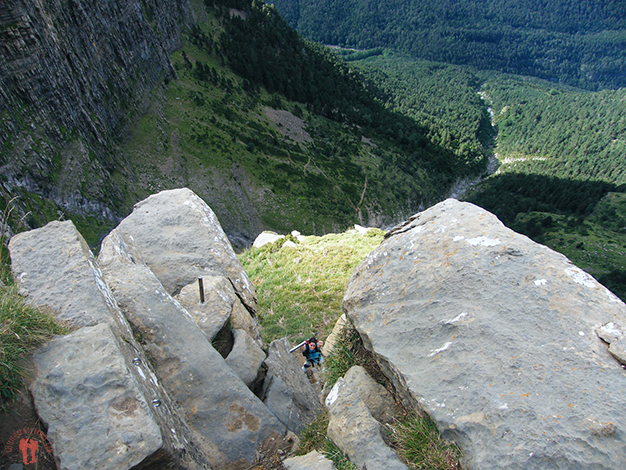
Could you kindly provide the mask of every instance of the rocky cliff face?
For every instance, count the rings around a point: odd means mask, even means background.
[[[180,28],[193,22],[193,14],[188,0],[117,0],[105,1],[83,0],[8,0],[0,3],[0,140],[1,172],[8,188],[22,186],[51,198],[62,207],[73,212],[88,212],[112,218],[111,208],[120,206],[123,196],[113,183],[111,173],[131,171],[113,150],[112,142],[123,137],[126,119],[141,109],[153,89],[176,76],[167,55],[180,45]]]

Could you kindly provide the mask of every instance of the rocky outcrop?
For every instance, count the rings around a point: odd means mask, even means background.
[[[300,419],[299,427],[312,420],[320,406],[303,406],[306,389],[291,390],[297,379],[272,351],[266,360],[256,321],[250,314],[256,304],[256,295],[209,208],[189,190],[164,192],[137,206],[142,217],[132,215],[105,238],[96,261],[71,222],[54,222],[43,228],[13,237],[10,245],[14,271],[23,293],[36,305],[49,304],[77,330],[42,347],[35,356],[36,376],[31,389],[40,418],[47,424],[55,455],[62,468],[197,468],[230,469],[248,468],[269,449],[290,447],[285,427],[297,428],[289,419]],[[195,301],[191,292],[179,296],[194,312],[193,316],[169,293],[197,276],[199,271],[224,289],[207,293],[221,298],[214,304],[198,300],[198,286],[195,282]],[[225,332],[234,336],[234,347],[226,361],[210,343]],[[299,377],[311,389],[296,361],[287,351],[283,358],[294,360]],[[146,212],[161,218],[162,225],[146,219]],[[289,399],[282,410],[274,404],[283,396]],[[167,290],[148,262],[171,287]],[[145,229],[161,232],[152,238],[141,230]],[[263,388],[264,369],[268,369],[270,378]],[[265,404],[251,389],[264,393]],[[193,264],[191,269],[176,262]],[[219,318],[216,329],[211,319]],[[228,331],[232,324],[240,329]]]
[[[175,295],[184,287],[197,280],[199,276],[221,276],[228,279],[243,304],[253,314],[256,310],[256,294],[253,286],[238,260],[214,213],[205,202],[189,189],[185,188],[159,192],[136,204],[133,212],[120,223],[115,231],[124,241],[132,240],[132,243],[142,255],[143,261],[155,275],[170,295]]]
[[[262,392],[263,401],[289,430],[297,434],[320,414],[322,406],[313,387],[304,374],[296,358],[289,352],[290,348],[286,340],[282,339],[271,343],[268,352],[268,356],[265,362],[267,373]]]
[[[383,439],[381,423],[374,418],[362,396],[363,389],[354,388],[341,377],[335,384],[325,401],[328,410],[329,420],[327,435],[349,458],[358,468],[398,470],[409,470],[401,461],[393,449],[388,446]]]
[[[35,376],[32,392],[39,417],[48,427],[50,440],[61,468],[93,468],[120,469],[139,464],[161,466],[175,465],[183,468],[208,467],[208,463],[187,425],[177,412],[167,392],[163,388],[111,292],[98,266],[72,222],[53,222],[43,228],[17,235],[9,242],[13,271],[22,292],[32,304],[50,306],[73,327],[80,328],[69,335],[52,341],[35,355]]]
[[[234,462],[241,462],[244,467],[254,460],[256,448],[266,439],[284,435],[285,431],[278,420],[260,400],[254,395],[218,353],[190,315],[170,296],[150,269],[142,263],[142,256],[147,250],[141,250],[129,241],[138,238],[129,236],[126,243],[118,228],[112,231],[103,242],[99,262],[115,296],[133,328],[134,333],[141,338],[145,350],[161,381],[184,411],[187,423],[212,444],[205,450],[213,468],[226,468]],[[182,224],[181,229],[189,226]]]
[[[567,469],[578,468],[617,469],[626,461],[626,395],[626,374],[595,331],[612,322],[622,331],[626,320],[626,305],[582,270],[571,264],[565,257],[504,227],[493,215],[471,204],[447,200],[417,215],[389,232],[385,241],[364,260],[350,278],[342,305],[367,346],[404,395],[406,404],[420,406],[431,415],[446,438],[454,440],[463,451],[462,464],[467,469]]]

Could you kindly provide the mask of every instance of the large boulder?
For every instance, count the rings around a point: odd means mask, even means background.
[[[248,468],[255,458],[257,448],[267,440],[285,435],[285,428],[265,405],[253,394],[214,348],[188,312],[170,296],[149,267],[142,263],[142,252],[130,241],[125,241],[123,233],[115,229],[103,241],[99,259],[100,265],[119,304],[141,342],[161,381],[175,400],[184,409],[188,425],[204,437],[205,449],[212,468]]]
[[[253,286],[237,258],[228,239],[214,213],[206,203],[188,188],[163,191],[151,196],[135,205],[133,212],[120,223],[116,229],[119,234],[136,245],[145,263],[154,273],[169,294],[175,295],[184,287],[197,280],[199,276],[223,276],[229,279],[245,306],[252,312],[256,312],[256,294]]]
[[[159,427],[153,416],[152,405],[146,401],[118,346],[118,341],[106,322],[95,326],[82,328],[67,336],[57,338],[38,350],[35,356],[37,376],[31,388],[39,415],[48,425],[48,437],[54,446],[54,452],[60,468],[71,470],[94,468],[105,470],[129,469],[157,452],[163,444]]]
[[[175,297],[180,303],[191,315],[210,341],[214,339],[221,330],[229,324],[231,328],[245,330],[261,348],[263,344],[259,326],[256,320],[242,304],[229,279],[223,276],[208,276],[202,278],[202,286],[204,293],[204,302],[201,302],[198,281],[194,282],[184,287]]]
[[[340,378],[333,387],[325,401],[328,410],[329,420],[327,431],[327,436],[349,457],[350,461],[360,469],[408,470],[391,447],[386,444],[382,435],[382,426],[371,414],[359,391],[352,388],[344,379]]]
[[[175,411],[167,393],[162,387],[120,310],[92,254],[71,221],[50,223],[44,227],[15,236],[9,245],[14,274],[29,303],[40,306],[47,305],[53,307],[58,317],[65,320],[73,326],[98,325],[79,329],[67,337],[55,340],[36,354],[36,368],[32,393],[39,416],[50,429],[49,437],[57,457],[63,462],[64,468],[128,468],[140,462],[156,465],[172,465],[186,468],[206,466],[206,458],[198,449],[187,425]],[[146,411],[145,402],[153,400],[151,411]],[[117,452],[128,453],[124,457],[116,456]],[[155,422],[160,435],[155,435]]]
[[[268,351],[268,356],[265,362],[267,372],[262,393],[263,401],[289,430],[297,434],[320,414],[323,408],[315,391],[294,355],[289,352],[290,348],[285,338],[271,342]]]
[[[16,235],[9,242],[13,273],[22,294],[28,296],[30,302],[39,305],[47,305],[56,310],[59,318],[67,321],[76,326],[91,326],[99,323],[112,321],[111,311],[115,307],[94,257],[84,240],[71,221],[54,221],[41,228]]]
[[[578,468],[621,469],[626,461],[626,375],[595,330],[609,323],[625,325],[626,307],[618,298],[583,271],[571,264],[567,258],[504,227],[493,215],[469,203],[447,200],[417,215],[390,232],[385,241],[364,260],[351,276],[342,305],[370,350],[398,385],[408,391],[406,401],[416,400],[431,415],[446,438],[454,440],[463,451],[462,466],[468,469],[571,469]]]
[[[347,388],[354,392],[363,401],[374,418],[381,423],[391,423],[395,417],[396,411],[396,404],[392,396],[383,385],[380,384],[370,377],[363,366],[355,365],[348,370],[343,379]]]

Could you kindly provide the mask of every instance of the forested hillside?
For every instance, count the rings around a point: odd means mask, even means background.
[[[516,77],[489,76],[481,91],[493,107],[494,122],[498,130],[496,151],[501,164],[497,173],[487,179],[465,197],[495,213],[505,224],[566,255],[575,263],[590,272],[622,298],[626,300],[626,193],[626,165],[626,90],[592,92],[556,87],[550,83]]]
[[[476,90],[482,85],[478,76],[461,67],[439,63],[415,60],[401,55],[386,52],[354,62],[363,73],[368,83],[375,88],[378,98],[391,110],[409,117],[427,129],[429,140],[454,153],[459,160],[470,166],[482,162],[493,143],[494,132],[487,106]]]
[[[303,39],[288,26],[272,6],[250,0],[156,2],[154,8],[167,8],[172,37],[157,36],[156,10],[138,5],[131,23],[119,30],[111,26],[123,11],[113,2],[106,18],[96,11],[92,22],[83,22],[63,9],[47,12],[48,4],[34,5],[19,0],[0,6],[1,45],[7,56],[0,69],[3,86],[0,96],[0,155],[3,166],[2,203],[15,230],[31,229],[58,217],[74,219],[92,244],[138,201],[159,190],[188,186],[211,205],[234,244],[247,245],[263,229],[323,234],[355,224],[389,225],[446,196],[457,178],[478,173],[484,165],[480,154],[469,159],[435,139],[428,127],[385,106],[377,97],[379,92],[356,70],[326,48]],[[134,69],[113,76],[107,88],[91,62],[100,60],[102,67],[123,67],[126,56],[138,57],[144,35],[149,33],[161,60],[157,65],[144,61],[138,67],[156,66],[149,77]],[[44,29],[62,25],[61,31],[31,36],[32,44],[18,50],[6,41],[27,27]],[[30,83],[20,79],[23,56],[31,60]],[[74,39],[82,41],[81,58],[65,53]],[[72,91],[70,104],[61,91],[46,95],[61,82]],[[53,46],[56,59],[48,64],[44,48]],[[116,34],[115,47],[105,48],[107,34]],[[177,19],[177,8],[193,8],[194,12]],[[53,36],[57,42],[38,44],[37,38]],[[106,96],[89,86],[92,81],[108,91]],[[48,23],[38,20],[49,15],[55,20]],[[167,42],[167,49],[156,42],[160,38]],[[90,25],[98,34],[82,31]],[[171,25],[180,19],[179,31]]]
[[[499,166],[496,172],[475,186],[462,197],[493,212],[508,226],[564,254],[598,278],[622,298],[626,298],[626,181],[624,159],[626,155],[626,95],[623,90],[591,92],[532,78],[473,70],[459,66],[417,60],[384,51],[375,50],[357,54],[342,51],[354,67],[358,67],[370,83],[375,84],[378,98],[390,109],[415,119],[429,130],[429,138],[463,159],[475,155],[496,158]],[[365,58],[352,62],[355,54]]]
[[[435,1],[431,0],[349,0],[338,2],[331,0],[275,0],[274,4],[289,23],[304,36],[318,42],[362,49],[387,47],[406,52],[417,58],[457,64],[470,65],[477,68],[534,76],[591,89],[620,87],[626,85],[626,4],[620,0],[591,0],[583,2],[575,0],[531,0],[521,1],[499,0],[474,1],[460,0]]]

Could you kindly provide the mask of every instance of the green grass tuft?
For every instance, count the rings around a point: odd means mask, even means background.
[[[331,354],[325,360],[325,370],[324,375],[327,387],[332,387],[338,379],[344,376],[351,367],[361,363],[362,354],[359,353],[362,346],[358,332],[353,328],[345,328],[341,333],[340,339],[337,342]]]
[[[460,469],[459,463],[460,451],[456,445],[443,439],[435,424],[426,413],[410,415],[387,427],[389,439],[395,447],[397,452],[411,470],[453,470]]]
[[[323,413],[300,433],[300,444],[298,448],[297,455],[305,455],[315,450],[319,452],[329,459],[333,461],[337,470],[357,470],[356,466],[350,462],[348,458],[326,435],[329,419],[327,414]]]
[[[24,385],[24,361],[30,352],[40,343],[55,334],[65,334],[69,332],[69,328],[56,321],[48,310],[29,306],[18,293],[16,287],[2,287],[0,291],[0,404],[10,402]]]

